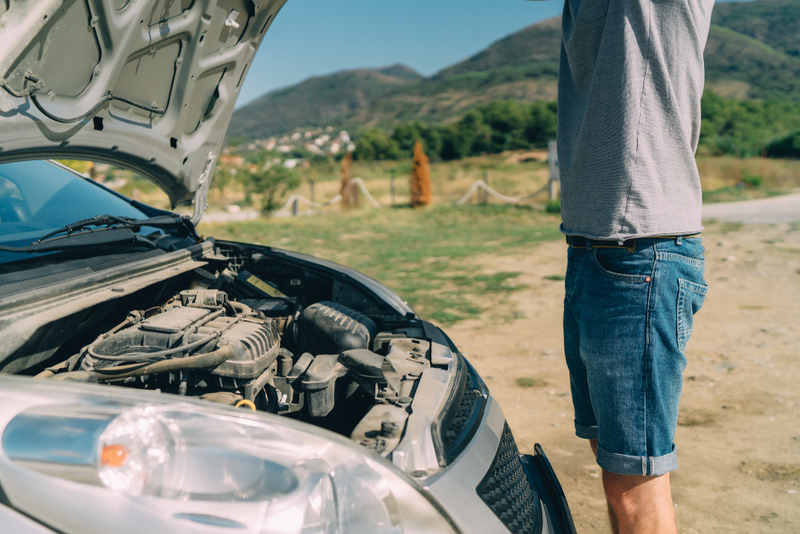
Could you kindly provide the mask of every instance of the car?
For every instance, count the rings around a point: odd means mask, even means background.
[[[417,315],[400,296],[362,273],[321,259],[272,247],[202,238],[195,229],[204,212],[210,180],[241,83],[258,47],[285,0],[42,0],[0,3],[0,296],[0,523],[4,532],[69,534],[161,532],[344,533],[574,533],[569,508],[557,479],[540,445],[533,455],[520,454],[501,409],[474,368],[443,331]],[[156,209],[124,196],[60,164],[57,159],[82,159],[114,164],[148,177],[168,194],[172,206],[193,205],[192,216]]]

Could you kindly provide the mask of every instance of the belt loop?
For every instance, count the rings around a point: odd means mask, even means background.
[[[675,242],[676,246],[681,246],[682,244],[682,236],[677,236]]]
[[[588,238],[586,238],[586,245],[587,253],[592,251],[592,240]]]

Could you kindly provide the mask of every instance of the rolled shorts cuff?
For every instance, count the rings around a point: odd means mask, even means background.
[[[610,452],[598,445],[597,450],[597,462],[604,470],[623,475],[659,476],[677,469],[677,452],[674,444],[672,452],[666,455],[655,457],[649,456],[632,456],[615,453]]]
[[[576,435],[580,438],[594,440],[598,439],[598,428],[596,425],[592,426],[586,426],[575,422]]]

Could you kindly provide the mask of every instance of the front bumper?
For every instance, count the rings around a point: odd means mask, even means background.
[[[420,485],[437,501],[463,534],[477,533],[552,534],[575,534],[575,529],[563,491],[541,447],[537,444],[534,456],[520,455],[498,403],[489,395],[483,419],[478,430],[468,446],[447,468],[425,479],[419,480]]]

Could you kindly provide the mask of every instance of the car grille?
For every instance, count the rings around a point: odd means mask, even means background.
[[[499,448],[492,467],[487,476],[477,489],[478,494],[510,531],[515,534],[533,534],[536,527],[536,520],[538,497],[532,488],[519,459],[519,453],[510,429],[506,423],[501,439]]]
[[[464,364],[462,368],[466,375],[464,390],[445,429],[441,434],[445,462],[441,465],[448,465],[463,451],[473,438],[481,423],[487,403],[488,391],[478,375],[465,359],[459,356]]]
[[[472,414],[484,397],[479,390],[474,387],[472,375],[468,373],[465,388],[460,404],[444,436],[444,442],[447,447],[456,440],[456,439],[463,431]]]

